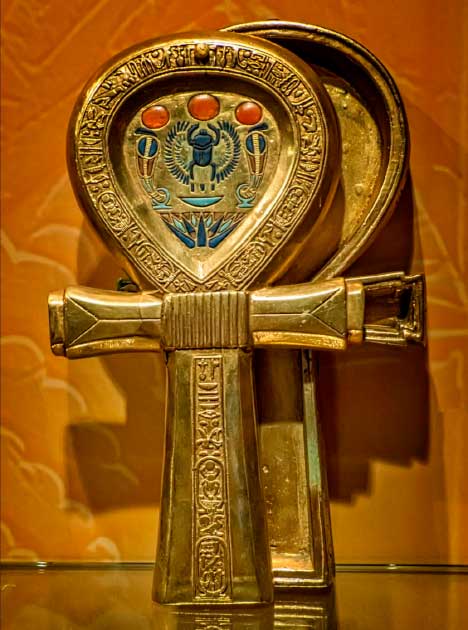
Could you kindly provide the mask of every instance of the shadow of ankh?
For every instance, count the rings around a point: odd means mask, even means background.
[[[159,503],[160,495],[164,437],[164,419],[165,369],[163,357],[149,354],[101,357],[100,360],[113,382],[125,398],[126,414],[124,423],[98,421],[85,416],[79,422],[68,426],[66,438],[68,491],[71,498],[87,505],[91,510],[96,512],[141,505],[154,505]]]
[[[114,410],[108,406],[109,419],[98,419],[86,415],[67,427],[65,438],[65,447],[67,467],[67,491],[69,498],[87,506],[95,513],[135,506],[158,505],[160,498],[164,436],[165,386],[166,372],[163,355],[148,353],[109,355],[89,360],[100,362],[114,387],[123,398],[125,407],[124,421],[116,422]],[[96,251],[103,252],[96,267],[90,272],[82,271],[76,280],[79,285],[97,286],[114,289],[118,278],[122,273],[113,258],[98,243]],[[92,228],[85,222],[83,226],[77,264],[78,272],[88,269],[89,243],[97,243],[95,235],[91,233]],[[67,362],[70,376],[75,369],[75,362]]]
[[[372,461],[378,460],[409,467],[413,461],[427,462],[430,436],[428,346],[410,346],[406,349],[368,344],[342,354],[318,352],[318,401],[326,446],[328,481],[331,500],[352,502],[357,495],[370,493],[370,466]],[[415,226],[415,208],[411,177],[409,176],[393,215],[371,246],[352,266],[345,275],[352,276],[383,273],[395,269],[423,273],[420,238]]]

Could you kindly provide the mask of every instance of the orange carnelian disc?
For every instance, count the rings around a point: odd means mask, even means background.
[[[151,129],[158,129],[166,125],[169,120],[170,115],[166,107],[160,105],[156,105],[146,109],[142,114],[142,121],[145,126]]]
[[[219,113],[220,105],[217,98],[209,94],[198,94],[191,98],[188,104],[188,111],[196,120],[206,121],[212,119]]]
[[[238,121],[242,124],[253,125],[259,122],[262,117],[262,108],[256,103],[252,101],[247,101],[240,104],[236,109],[235,114]]]

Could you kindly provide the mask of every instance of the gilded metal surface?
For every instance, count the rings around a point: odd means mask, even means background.
[[[302,347],[344,350],[347,345],[347,304],[346,284],[342,278],[328,282],[317,284],[307,284],[266,289],[253,293],[251,300],[251,328],[254,345],[260,346],[277,345],[283,347]],[[362,312],[364,309],[364,299],[361,305]]]
[[[271,598],[270,560],[265,523],[268,519],[272,567],[280,585],[305,589],[331,580],[331,539],[323,475],[315,401],[315,385],[311,363],[303,362],[303,407],[305,424],[290,417],[286,423],[261,425],[261,457],[266,513],[263,512],[258,470],[250,347],[261,346],[344,349],[377,329],[394,340],[400,330],[400,342],[405,344],[408,318],[401,307],[421,297],[421,278],[389,273],[385,278],[379,276],[243,292],[167,295],[162,300],[153,293],[106,292],[77,287],[50,295],[49,303],[51,342],[54,352],[72,358],[115,352],[170,349],[168,387],[166,462],[154,596],[158,602],[214,604],[268,602]],[[308,459],[304,457],[303,427],[308,430]],[[382,320],[381,299],[392,298]],[[245,349],[222,349],[237,344]],[[191,571],[187,571],[187,558],[191,558]],[[180,350],[188,345],[199,350]],[[203,350],[207,345],[220,350]],[[192,466],[185,466],[189,456]]]
[[[355,152],[359,139],[368,138],[369,152],[343,164],[347,211],[340,190],[331,205],[339,175],[340,144],[336,115],[324,88],[309,65],[280,46],[239,34],[195,34],[155,40],[119,55],[85,89],[70,123],[70,174],[80,203],[142,293],[104,292],[77,287],[50,296],[49,313],[53,352],[71,358],[137,350],[168,351],[168,402],[161,521],[153,593],[156,602],[188,606],[266,604],[272,601],[272,568],[277,586],[304,588],[329,584],[334,574],[327,494],[315,398],[313,367],[305,354],[302,365],[301,417],[260,427],[260,457],[257,450],[257,420],[252,373],[253,348],[345,350],[350,343],[404,343],[421,339],[423,292],[420,277],[328,279],[347,250],[356,256],[390,207],[407,165],[404,122],[388,138],[396,140],[398,159],[392,157],[395,145],[382,143],[382,121],[364,114],[356,90],[345,101],[351,115],[342,117]],[[322,266],[321,282],[262,288],[280,279],[303,281]],[[357,202],[364,190],[356,185],[350,190],[359,168],[375,187]],[[394,101],[387,122],[401,112]],[[340,53],[347,58],[349,50],[341,44]]]
[[[238,35],[202,33],[154,41],[120,55],[86,87],[70,124],[69,166],[75,193],[101,235],[123,262],[130,276],[138,283],[165,292],[236,289],[263,283],[284,273],[298,253],[312,241],[314,225],[326,215],[338,178],[339,134],[333,110],[323,86],[309,66],[273,44]],[[258,116],[243,110],[247,104]]]
[[[267,604],[272,598],[270,557],[258,462],[251,354],[253,339],[250,316],[253,297],[244,290],[276,279],[307,249],[328,212],[337,181],[340,144],[336,118],[324,88],[308,65],[275,45],[244,36],[203,33],[153,41],[119,55],[85,89],[70,123],[69,167],[76,194],[102,237],[123,261],[132,280],[153,291],[127,294],[98,292],[75,288],[52,296],[50,305],[51,341],[54,352],[74,358],[109,352],[162,349],[169,351],[164,478],[154,592],[156,602],[183,605]]]
[[[254,22],[228,27],[230,31],[255,35],[282,46],[308,63],[319,75],[334,105],[341,131],[343,151],[339,193],[334,200],[331,215],[338,215],[336,248],[334,254],[318,266],[313,279],[326,279],[343,274],[352,262],[356,260],[384,226],[395,206],[407,176],[409,151],[409,136],[404,106],[395,82],[381,62],[363,46],[345,35],[316,25],[271,20],[266,22]]]
[[[163,342],[166,349],[177,348],[243,347],[249,345],[248,328],[248,298],[245,292],[226,291],[214,293],[170,294],[164,298],[164,338]]]
[[[131,351],[156,351],[160,349],[162,300],[150,292],[134,294],[128,294],[110,291],[106,292],[90,288],[76,287],[69,287],[65,291],[52,293],[49,297],[49,314],[52,351],[58,355],[66,355],[69,359],[100,354]]]
[[[160,530],[153,591],[154,599],[161,603],[202,606],[238,604],[264,604],[272,601],[273,589],[265,515],[258,470],[255,408],[253,401],[251,353],[236,349],[212,350],[178,350],[168,354],[168,391],[166,421],[166,443]]]
[[[72,358],[119,352],[222,348],[242,348],[267,347],[345,350],[349,344],[367,342],[402,345],[423,340],[424,284],[421,276],[406,276],[401,273],[346,279],[339,278],[329,281],[271,288],[249,292],[225,292],[170,294],[160,298],[153,292],[131,293],[104,291],[82,287],[69,287],[65,291],[52,293],[49,298],[49,318],[51,346],[55,354]]]
[[[329,279],[342,274],[372,241],[391,215],[405,181],[408,164],[409,142],[405,111],[396,85],[384,66],[364,47],[343,35],[320,27],[289,22],[271,21],[233,26],[229,30],[254,34],[276,43],[297,54],[314,68],[321,78],[331,98],[339,121],[343,148],[340,184],[327,220],[327,226],[335,235],[333,255],[323,259],[315,270],[314,281]],[[269,521],[278,521],[277,530],[282,533],[284,557],[276,562],[275,583],[277,587],[294,585],[305,588],[312,584],[324,586],[330,583],[333,572],[333,556],[328,528],[329,506],[326,497],[326,478],[323,468],[323,453],[320,449],[319,420],[315,405],[303,408],[305,442],[303,449],[309,468],[316,470],[315,484],[310,486],[310,506],[313,514],[319,515],[315,528],[311,533],[316,547],[309,563],[315,567],[307,574],[299,573],[291,560],[290,530],[282,525],[281,515],[273,512]],[[399,316],[394,320],[395,330],[388,328],[390,321],[382,319],[365,332],[362,326],[362,287],[348,285],[348,343],[362,343],[364,336],[366,341],[405,345],[412,335],[404,336],[404,327],[416,331],[412,339],[417,342],[423,338],[413,317],[422,323],[424,316],[421,300],[414,299],[415,308],[406,314],[406,324]],[[270,391],[278,386],[274,370],[261,380],[269,385],[257,392],[258,399],[270,396]],[[301,509],[292,492],[289,510],[293,518],[301,518]],[[261,420],[260,431],[278,431],[278,440],[282,439],[283,428],[279,426],[266,429]],[[284,456],[278,466],[285,469],[290,465]],[[273,460],[274,453],[262,453],[262,459]],[[305,373],[303,380],[304,391],[310,386]],[[296,474],[301,475],[302,463],[298,463]],[[392,299],[389,292],[383,301]],[[294,273],[288,276],[295,281]]]
[[[408,342],[421,343],[425,342],[425,288],[424,277],[420,275],[406,276],[402,273],[390,273],[358,278],[365,290],[369,288],[368,320],[364,328],[365,341],[387,345],[407,345]],[[392,306],[400,303],[399,316],[397,317],[391,314]]]

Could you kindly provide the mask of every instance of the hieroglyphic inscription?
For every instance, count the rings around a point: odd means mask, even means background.
[[[221,355],[194,356],[192,369],[193,397],[193,503],[194,507],[193,532],[194,565],[193,570],[193,585],[195,598],[209,600],[222,598],[229,601],[231,596],[231,566],[227,494],[226,443],[223,392],[223,372]]]
[[[236,288],[245,285],[245,281],[255,268],[261,267],[263,261],[268,258],[277,245],[287,237],[289,230],[298,220],[299,209],[303,206],[307,199],[307,188],[310,184],[307,179],[297,176],[290,188],[290,193],[283,203],[275,208],[268,219],[257,233],[256,237],[220,272],[215,280],[207,283],[207,288],[212,291],[234,286]]]
[[[118,242],[144,275],[165,292],[178,291],[240,289],[261,270],[275,251],[289,235],[307,211],[323,171],[326,124],[313,89],[292,66],[277,60],[272,53],[230,43],[210,42],[201,45],[194,42],[186,42],[146,49],[128,58],[120,65],[109,70],[87,101],[77,121],[78,127],[76,146],[79,171],[84,188],[106,229]],[[130,207],[113,181],[112,168],[106,143],[109,125],[115,112],[129,93],[153,78],[171,71],[210,68],[258,79],[275,90],[288,107],[296,127],[299,146],[297,163],[285,193],[247,240],[235,250],[226,265],[203,280],[184,271],[170,258],[147,228],[136,220]]]
[[[273,85],[285,96],[287,96],[292,104],[300,103],[311,97],[304,83],[296,73],[292,73],[290,69],[284,64],[277,62],[272,66],[268,76],[269,83]]]
[[[199,46],[193,43],[160,47],[138,54],[110,73],[101,83],[92,98],[92,105],[87,109],[95,109],[90,116],[94,117],[97,113],[102,122],[105,112],[111,112],[117,105],[123,95],[136,85],[147,79],[172,70],[200,67],[212,67],[218,69],[236,70],[258,77],[266,77],[272,69],[274,62],[269,55],[260,53],[243,47],[219,44],[211,44],[207,46],[202,56],[198,53]],[[295,73],[283,66],[282,86],[287,80],[288,74],[292,77]],[[299,100],[297,91],[295,89],[293,103]],[[284,90],[285,95],[289,96],[292,91]],[[310,96],[303,85],[303,91],[305,95]]]
[[[305,104],[297,105],[294,109],[300,124],[301,130],[300,156],[298,174],[303,178],[307,179],[312,183],[316,183],[323,165],[323,134],[321,128],[320,116],[315,103],[310,102]]]

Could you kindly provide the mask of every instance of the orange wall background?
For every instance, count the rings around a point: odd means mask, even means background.
[[[346,2],[339,0],[282,2],[278,0],[209,2],[97,0],[7,0],[3,1],[2,109],[2,430],[2,559],[150,560],[154,558],[160,478],[164,384],[164,367],[160,358],[144,355],[107,357],[71,362],[53,357],[48,348],[47,293],[74,283],[112,289],[121,273],[82,217],[71,191],[65,164],[65,133],[71,110],[84,81],[109,57],[135,43],[162,34],[199,28],[217,28],[233,23],[274,17],[313,23],[341,31],[363,43],[381,59],[396,79],[406,104],[412,139],[411,167],[415,212],[413,268],[427,275],[429,336],[427,354],[414,349],[405,359],[391,351],[386,356],[376,351],[357,352],[345,358],[325,357],[321,370],[326,381],[322,395],[334,398],[333,414],[325,412],[335,548],[338,562],[468,563],[468,461],[468,426],[466,376],[468,313],[465,225],[467,202],[468,97],[467,88],[468,5],[462,0],[394,0]],[[375,366],[400,374],[400,387],[392,390]],[[421,405],[421,371],[428,369],[427,403]]]

